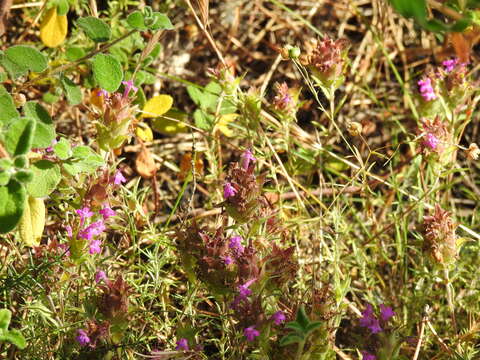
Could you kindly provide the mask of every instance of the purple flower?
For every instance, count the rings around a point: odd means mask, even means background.
[[[89,245],[89,252],[91,255],[96,254],[102,253],[101,252],[101,241],[99,240],[92,240]]]
[[[243,253],[244,252],[244,248],[242,244],[241,245],[242,237],[237,235],[230,238],[229,247],[235,254],[237,257]]]
[[[90,343],[90,339],[87,334],[85,330],[81,329],[80,328],[77,332],[78,336],[77,335],[76,340],[81,346],[85,346],[89,344]]]
[[[252,153],[249,149],[248,149],[244,151],[241,157],[241,166],[244,170],[248,170],[250,163],[251,162],[255,162],[256,160]]]
[[[225,256],[224,258],[223,256],[223,260],[225,264],[226,266],[227,264],[227,266],[235,262],[234,261],[230,256]]]
[[[224,198],[227,199],[231,197],[235,196],[238,191],[230,184],[232,183],[227,182],[224,186]]]
[[[79,236],[79,237],[83,239],[90,240],[95,236],[97,236],[101,234],[105,229],[106,228],[102,219],[91,224],[86,228],[80,231]]]
[[[380,325],[379,320],[375,318],[376,319],[373,319],[371,323],[368,327],[372,333],[373,334],[379,333],[383,331],[383,330]]]
[[[368,327],[372,322],[375,318],[375,317],[373,314],[373,308],[371,304],[367,304],[366,307],[366,308],[362,313],[362,319],[361,317],[359,323],[361,327]]]
[[[272,319],[276,325],[280,325],[282,323],[287,319],[282,311],[277,311],[272,315]]]
[[[177,345],[175,349],[178,351],[183,350],[183,351],[187,351],[189,350],[188,341],[186,338],[180,338],[176,343]]]
[[[384,305],[385,304],[381,304],[379,305],[380,309],[380,316],[382,320],[386,322],[387,321],[394,316],[395,316],[395,313],[392,308]]]
[[[85,220],[85,219],[89,218],[94,215],[94,214],[87,205],[81,209],[76,210],[76,212],[80,217],[80,223],[82,226]]]
[[[104,220],[108,219],[110,217],[115,215],[116,213],[115,211],[111,209],[108,205],[104,205],[104,208],[103,208],[98,212],[102,215]]]
[[[260,334],[258,330],[256,330],[254,326],[251,326],[244,329],[244,335],[247,339],[249,341],[254,341],[255,337],[258,337]]]
[[[432,150],[435,150],[437,147],[440,141],[439,140],[435,135],[431,133],[427,133],[423,142],[424,145]]]
[[[435,100],[437,97],[435,93],[434,92],[430,78],[426,78],[423,80],[419,80],[418,83],[420,93],[426,102],[427,101]]]
[[[117,185],[121,185],[121,184],[126,182],[127,181],[120,170],[117,170],[114,176],[114,184]]]
[[[442,64],[443,65],[446,72],[448,73],[452,71],[458,63],[458,59],[456,58],[452,59],[451,59],[443,61]]]
[[[376,356],[372,354],[367,351],[363,351],[361,352],[362,354],[362,360],[376,360]]]
[[[383,331],[380,325],[379,321],[375,316],[373,312],[373,308],[371,304],[367,304],[366,308],[362,313],[362,317],[359,322],[360,326],[368,328],[373,334]]]
[[[108,99],[109,95],[108,91],[105,90],[105,89],[101,89],[97,92],[97,96],[99,97],[103,97],[104,99]]]
[[[252,283],[256,281],[256,279],[252,279],[243,284],[238,286],[238,289],[240,297],[245,299],[246,298],[250,295],[251,295],[252,291],[249,288],[249,287]]]
[[[124,84],[125,89],[123,95],[124,98],[128,97],[130,90],[134,89],[133,90],[135,94],[138,90],[138,88],[134,86],[132,79],[127,81],[122,81],[123,86]]]
[[[95,277],[95,281],[97,284],[103,281],[107,280],[107,277],[105,272],[101,270],[100,270],[96,272]]]

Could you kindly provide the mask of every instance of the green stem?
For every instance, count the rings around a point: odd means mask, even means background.
[[[300,342],[299,341],[297,351],[295,359],[298,360],[300,360],[302,356],[305,344],[305,340],[304,340]]]

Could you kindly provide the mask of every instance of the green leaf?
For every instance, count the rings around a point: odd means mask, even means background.
[[[66,15],[69,9],[69,5],[68,0],[56,0],[57,12],[57,14],[61,16]]]
[[[315,330],[320,327],[321,327],[322,323],[323,322],[317,321],[313,322],[310,322],[307,326],[305,330],[306,335],[307,335]]]
[[[49,195],[57,186],[61,179],[60,166],[50,161],[46,160],[41,160],[31,164],[30,169],[33,171],[34,175],[33,181],[27,184],[27,189],[30,196],[35,197],[43,197]]]
[[[391,4],[399,13],[405,17],[410,18],[408,17],[413,17],[417,19],[426,19],[427,14],[426,5],[426,0],[390,0]]]
[[[111,30],[109,26],[103,21],[97,18],[92,16],[82,17],[77,20],[77,24],[81,29],[85,31],[86,35],[91,39],[96,42],[105,42],[110,40],[111,36]]]
[[[7,131],[5,135],[5,140],[4,144],[7,151],[13,156],[25,154],[31,149],[33,138],[35,131],[36,123],[34,119],[26,118],[22,118],[13,122],[8,126]]]
[[[141,30],[145,30],[148,28],[145,26],[144,19],[144,15],[139,11],[135,11],[128,15],[128,16],[126,20],[129,26],[135,29]]]
[[[0,187],[3,186],[7,185],[9,182],[11,177],[11,173],[4,170],[0,169]]]
[[[60,79],[61,83],[67,99],[70,105],[77,105],[81,103],[82,101],[82,93],[79,87],[72,82],[74,81],[72,81],[63,75],[62,75]]]
[[[305,340],[304,339],[304,338],[296,334],[289,334],[285,336],[280,340],[280,346],[286,346],[295,343],[299,343]]]
[[[151,23],[152,24],[147,25],[150,30],[161,30],[159,29],[166,30],[170,30],[174,28],[172,24],[167,15],[164,14],[159,12],[154,12],[152,15],[153,19]]]
[[[16,64],[7,58],[4,53],[0,52],[0,64],[7,72],[12,79],[16,79],[21,76],[27,73],[26,69]]]
[[[210,116],[200,109],[195,110],[195,111],[193,115],[195,122],[195,126],[203,130],[211,130],[213,125],[214,119]]]
[[[26,117],[31,118],[36,120],[36,127],[32,144],[32,148],[45,148],[50,146],[56,135],[55,128],[51,117],[46,109],[38,103],[34,101],[29,101],[23,106],[23,110]]]
[[[58,142],[58,143],[53,146],[54,153],[62,160],[65,160],[72,156],[71,146],[69,142],[64,138],[61,138]]]
[[[41,52],[34,48],[30,46],[22,45],[17,45],[8,48],[5,52],[5,55],[8,60],[15,64],[26,72],[27,70],[33,71],[38,73],[43,71],[47,68],[48,64],[47,59]]]
[[[13,165],[17,168],[25,168],[27,167],[29,163],[28,159],[26,155],[20,155],[16,157],[15,157]]]
[[[80,47],[74,46],[70,46],[72,47],[68,47],[66,51],[66,56],[67,60],[72,61],[72,62],[77,60],[85,56],[86,53],[84,49]]]
[[[300,306],[297,312],[296,321],[303,329],[306,329],[310,322],[306,313],[305,310],[304,305]]]
[[[110,55],[103,54],[99,54],[94,57],[93,62],[93,75],[99,86],[109,92],[115,92],[119,87],[123,78],[123,71],[121,65],[117,59]]]
[[[11,311],[7,309],[1,309],[0,312],[0,330],[7,331],[11,320]]]
[[[7,79],[7,74],[5,72],[1,71],[0,72],[0,83],[5,82]]]
[[[10,330],[0,335],[0,341],[7,341],[13,344],[19,348],[20,349],[24,349],[26,346],[26,340],[20,332],[21,331],[15,330]]]
[[[295,331],[301,334],[303,334],[305,329],[297,322],[295,321],[291,321],[293,322],[288,322],[284,327]]]
[[[26,192],[24,186],[14,180],[9,181],[8,185],[0,187],[0,233],[6,233],[14,229],[20,220],[24,210],[26,198]]]
[[[0,127],[14,120],[18,119],[20,115],[16,109],[13,99],[3,86],[0,85]]]
[[[26,184],[32,181],[34,176],[32,171],[27,169],[25,170],[19,170],[15,173],[14,173],[12,178],[19,182],[23,184]]]
[[[86,146],[77,146],[72,149],[72,159],[70,159],[63,164],[64,169],[70,174],[74,176],[80,173],[85,173],[90,174],[96,171],[97,168],[104,165],[104,161],[102,157],[94,152],[90,147]]]

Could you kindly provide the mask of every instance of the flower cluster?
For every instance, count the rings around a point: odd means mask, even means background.
[[[102,89],[98,91],[93,95],[97,98],[92,101],[99,109],[101,113],[101,121],[96,122],[97,134],[97,140],[101,148],[106,151],[119,148],[129,137],[131,128],[135,119],[136,106],[132,105],[133,97],[130,96],[131,93],[135,94],[138,90],[134,85],[132,80],[127,81],[123,81],[124,89],[123,93],[118,93],[108,94],[108,92]]]
[[[250,150],[246,150],[241,157],[240,162],[234,163],[229,170],[227,180],[224,185],[223,192],[225,201],[224,203],[227,213],[239,223],[243,223],[257,216],[261,215],[261,209],[266,206],[266,201],[261,195],[261,191],[263,183],[263,179],[257,179],[253,172],[254,170],[254,164],[256,160]]]
[[[447,148],[448,144],[452,143],[452,135],[448,128],[448,124],[440,119],[437,115],[434,120],[427,118],[422,118],[422,128],[420,129],[422,137],[421,138],[421,143],[423,150],[427,153],[435,153],[439,155],[443,154]]]
[[[307,50],[306,54],[301,54],[300,59],[302,65],[309,67],[317,77],[324,81],[333,80],[342,75],[345,65],[347,49],[349,48],[347,39],[339,39],[335,41],[326,36],[321,41],[313,41],[311,48]]]
[[[395,313],[392,308],[383,304],[379,304],[380,312],[377,317],[374,312],[372,304],[367,304],[365,309],[362,313],[362,316],[359,321],[359,326],[369,330],[370,334],[375,335],[384,332],[391,318],[395,317]],[[368,351],[366,350],[362,351],[363,360],[375,360],[376,356],[374,354],[376,349],[379,345],[377,342],[373,342]]]
[[[297,106],[298,96],[298,90],[294,88],[289,88],[287,84],[284,82],[280,84],[279,83],[275,84],[275,88],[276,94],[273,100],[273,105],[276,110],[283,113],[287,114],[291,114],[295,112]]]
[[[180,254],[185,270],[206,284],[213,293],[226,297],[238,331],[242,332],[247,341],[252,342],[262,335],[264,329],[273,325],[278,326],[286,321],[286,314],[282,310],[272,311],[272,294],[286,287],[288,281],[294,277],[298,267],[293,258],[294,247],[283,248],[273,242],[268,245],[262,244],[263,238],[254,243],[255,235],[247,231],[249,238],[245,239],[236,234],[225,235],[228,220],[223,214],[223,224],[214,230],[199,226],[195,221],[178,232],[176,237]],[[273,208],[262,195],[263,180],[258,180],[254,174],[256,159],[250,150],[245,150],[238,162],[232,165],[223,188],[225,210],[235,221],[235,226],[248,228],[257,222],[265,222],[265,230],[269,236],[284,236],[286,231],[275,218]],[[265,296],[270,299],[265,302]]]
[[[424,217],[424,244],[423,249],[428,254],[437,262],[441,264],[447,264],[453,262],[457,256],[457,236],[455,232],[458,225],[453,220],[450,213],[447,211],[442,209],[440,205],[436,203],[434,213],[435,214]]]
[[[86,324],[86,329],[77,329],[77,335],[75,339],[80,346],[84,347],[95,348],[98,341],[105,338],[109,334],[110,326],[110,322],[106,321],[99,323],[93,320],[89,320]]]

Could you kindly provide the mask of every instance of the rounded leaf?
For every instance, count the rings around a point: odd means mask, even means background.
[[[6,233],[14,229],[20,220],[24,210],[26,198],[26,192],[24,186],[12,179],[6,186],[0,186],[0,233]]]
[[[172,106],[173,102],[173,98],[168,95],[157,95],[147,101],[144,107],[142,116],[147,118],[152,117],[157,117],[162,115],[166,113]]]
[[[105,42],[111,39],[111,30],[109,26],[103,21],[97,18],[92,16],[87,17],[83,17],[77,20],[77,24],[81,29],[85,31],[86,35],[91,39],[96,42]]]
[[[4,144],[7,151],[13,156],[27,154],[31,148],[33,140],[36,124],[35,120],[28,118],[22,118],[17,120],[10,124],[5,135],[5,140]]]
[[[142,30],[146,30],[146,27],[144,23],[144,15],[139,11],[135,11],[130,14],[129,14],[127,18],[127,22],[129,26],[135,29]]]
[[[67,34],[68,26],[67,15],[58,15],[56,7],[52,7],[45,15],[40,26],[40,38],[42,42],[45,46],[53,48],[59,46],[65,39]]]
[[[41,72],[45,70],[48,66],[47,59],[41,52],[34,48],[30,46],[22,45],[17,45],[8,48],[5,52],[6,58],[17,66],[23,70],[30,70],[36,72]]]
[[[41,236],[42,236],[45,224],[45,217],[46,219],[44,202],[42,199],[31,197],[29,197],[25,205],[25,209],[22,217],[18,227],[20,237],[23,243],[27,246],[31,247],[40,245]]]
[[[119,87],[123,78],[123,71],[121,65],[117,59],[110,55],[103,54],[99,54],[94,57],[93,62],[93,75],[99,86],[109,92],[115,92]]]
[[[158,118],[152,120],[152,128],[156,131],[163,134],[168,135],[175,135],[175,134],[187,132],[188,128],[185,124],[188,119],[188,115],[180,111],[175,109],[170,109],[165,115]]]
[[[34,174],[33,181],[27,184],[27,189],[30,196],[35,197],[43,197],[49,195],[57,186],[61,179],[60,167],[56,164],[50,161],[46,160],[41,160],[34,163],[30,166],[30,170],[32,170]]]
[[[26,117],[31,118],[36,120],[36,126],[32,146],[34,148],[45,148],[50,146],[56,135],[55,131],[55,127],[51,118],[47,110],[42,106],[38,103],[34,101],[29,101],[22,107]]]

